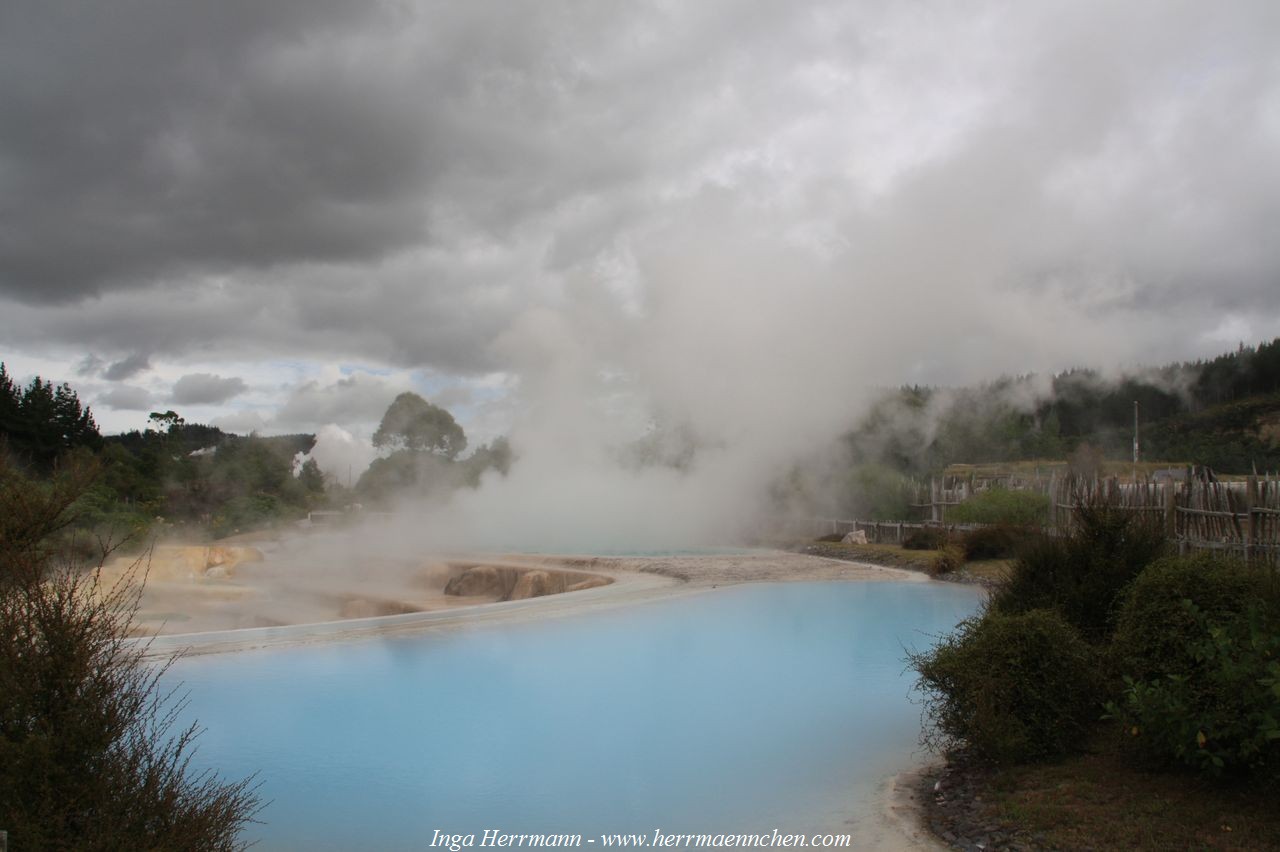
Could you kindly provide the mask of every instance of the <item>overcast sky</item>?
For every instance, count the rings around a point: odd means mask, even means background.
[[[528,406],[613,406],[718,427],[772,404],[793,409],[815,395],[854,395],[866,384],[967,381],[1009,372],[1197,357],[1280,334],[1280,3],[1157,0],[1028,2],[452,2],[6,0],[0,7],[0,355],[13,373],[71,382],[107,432],[141,426],[156,408],[241,431],[314,431],[329,423],[367,432],[396,392],[412,388],[452,409],[478,441],[509,430]]]

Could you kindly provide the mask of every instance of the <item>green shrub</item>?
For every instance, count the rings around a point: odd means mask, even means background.
[[[1048,521],[1049,496],[1037,492],[996,488],[981,491],[958,505],[948,509],[947,520],[958,523],[1000,524],[1018,526],[1040,526]]]
[[[1117,614],[1115,634],[1111,646],[1111,656],[1118,670],[1138,680],[1149,680],[1188,670],[1195,662],[1190,648],[1205,635],[1200,621],[1183,603],[1190,602],[1196,610],[1216,623],[1232,620],[1243,612],[1249,600],[1268,597],[1269,584],[1263,573],[1233,560],[1203,554],[1189,557],[1167,557],[1156,561],[1141,573],[1124,592]]]
[[[219,513],[213,519],[211,530],[216,537],[223,537],[238,532],[264,528],[286,517],[289,511],[274,495],[261,493],[235,497],[226,502]]]
[[[942,751],[966,744],[979,755],[1000,762],[1023,762],[1043,759],[1073,751],[1081,746],[1087,728],[1101,715],[1101,680],[1098,673],[1097,654],[1073,627],[1052,611],[1042,610],[1016,615],[989,612],[981,618],[969,619],[928,652],[909,655],[909,661],[920,677],[917,688],[923,693],[926,725],[922,739],[927,746]]]
[[[1140,751],[1158,760],[1186,765],[1214,775],[1224,772],[1252,772],[1280,779],[1280,605],[1273,577],[1239,563],[1204,556],[1161,560],[1142,573],[1127,592],[1110,654],[1126,683],[1120,701],[1108,705],[1109,714],[1123,725]]]
[[[996,559],[1006,559],[1015,557],[1028,542],[1035,537],[1036,533],[1028,528],[1002,524],[993,526],[983,527],[968,531],[961,536],[961,545],[967,560]]]
[[[1139,515],[1103,506],[1086,506],[1077,510],[1075,532],[1071,537],[1033,539],[1015,561],[1009,578],[992,597],[992,608],[1000,613],[1011,614],[1046,608],[1055,609],[1090,641],[1104,641],[1110,636],[1120,597],[1126,587],[1146,566],[1165,554],[1167,545],[1162,529]]]
[[[846,516],[864,520],[885,521],[897,521],[911,516],[912,504],[915,498],[915,485],[900,473],[887,465],[870,463],[855,466],[845,479],[841,501],[841,510]]]
[[[953,544],[947,544],[940,548],[929,565],[929,573],[934,576],[952,573],[960,569],[964,563],[964,553],[961,548]]]
[[[915,529],[903,536],[902,548],[912,550],[934,550],[939,549],[947,544],[949,540],[949,535],[943,527],[924,527],[919,529]]]

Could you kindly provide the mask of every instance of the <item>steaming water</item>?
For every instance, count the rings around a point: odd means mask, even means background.
[[[486,627],[454,633],[189,658],[170,671],[190,692],[189,712],[206,727],[195,762],[233,778],[259,772],[267,823],[246,833],[265,849],[422,849],[434,832],[546,831],[581,833],[677,831],[857,830],[843,820],[877,801],[879,784],[913,759],[920,709],[909,702],[903,647],[921,647],[977,607],[978,593],[952,584],[817,583],[744,586],[658,603],[542,623]]]

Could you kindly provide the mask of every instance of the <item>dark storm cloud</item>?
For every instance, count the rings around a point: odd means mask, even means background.
[[[653,342],[672,304],[704,320],[686,331],[728,336],[767,317],[772,338],[813,337],[811,304],[824,314],[909,316],[921,344],[911,363],[978,372],[1173,350],[1230,311],[1270,329],[1280,317],[1280,66],[1273,57],[1280,7],[1268,2],[1107,2],[859,4],[846,2],[546,3],[140,2],[80,7],[17,0],[0,9],[0,338],[20,347],[57,346],[124,364],[144,346],[154,359],[350,358],[470,374],[523,368],[493,344],[533,309],[577,310],[566,334],[598,336],[602,353],[624,344],[614,313],[621,307]],[[893,322],[861,330],[866,352],[901,345]],[[955,327],[968,330],[963,360],[950,353]],[[682,354],[693,359],[719,347],[700,343]],[[773,287],[789,287],[798,297],[775,302]],[[1026,348],[1037,364],[1009,363]]]
[[[211,405],[225,402],[247,390],[245,382],[237,377],[223,377],[213,374],[198,373],[181,376],[175,383],[172,390],[172,401],[181,405]]]
[[[119,381],[128,379],[150,368],[150,357],[142,353],[135,353],[127,357],[112,363],[105,367],[102,372],[102,377],[110,381]]]
[[[377,47],[383,37],[392,37],[404,12],[386,4],[303,2],[259,3],[139,2],[121,5],[52,4],[19,0],[0,11],[0,217],[0,290],[25,301],[64,301],[115,286],[135,286],[193,270],[259,267],[299,260],[372,258],[419,238],[423,226],[417,195],[429,182],[431,144],[425,103],[433,101],[426,68],[403,69]]]

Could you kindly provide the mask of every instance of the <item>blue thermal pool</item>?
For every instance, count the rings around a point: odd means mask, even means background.
[[[923,647],[978,607],[980,593],[954,584],[869,582],[750,585],[538,623],[500,624],[454,632],[193,657],[176,663],[165,680],[183,682],[191,700],[185,712],[205,727],[192,768],[215,767],[225,779],[257,773],[267,807],[245,838],[261,840],[256,849],[423,849],[434,834],[484,831],[600,833],[849,829],[848,814],[877,800],[884,779],[913,762],[919,728],[919,707],[911,702],[903,647]]]

